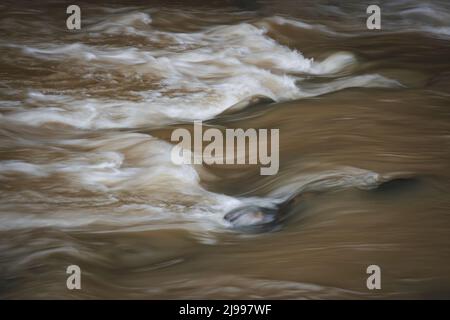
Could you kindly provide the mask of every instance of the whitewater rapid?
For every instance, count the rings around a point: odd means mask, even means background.
[[[305,56],[299,51],[279,43],[268,35],[271,25],[289,24],[299,28],[311,29],[326,34],[334,34],[328,28],[278,16],[226,25],[209,26],[193,32],[172,32],[156,28],[150,13],[122,10],[106,21],[88,21],[86,30],[82,36],[74,35],[73,42],[44,42],[29,40],[23,43],[0,43],[20,57],[56,66],[55,72],[42,80],[42,84],[52,85],[76,78],[81,84],[96,81],[102,86],[120,89],[135,83],[137,88],[126,92],[131,98],[124,98],[113,89],[107,96],[93,94],[83,86],[62,90],[44,90],[31,86],[15,91],[10,100],[1,101],[3,106],[0,121],[5,127],[5,143],[13,139],[15,144],[37,149],[41,146],[58,152],[58,157],[38,160],[29,159],[0,161],[0,180],[20,179],[27,183],[57,179],[54,185],[70,194],[57,195],[50,189],[12,193],[0,206],[8,212],[0,217],[0,229],[5,230],[50,226],[61,228],[76,228],[101,225],[105,229],[127,229],[143,222],[147,228],[163,228],[164,223],[188,228],[213,229],[228,227],[222,216],[231,209],[250,203],[259,203],[266,206],[275,205],[307,185],[314,185],[316,190],[344,187],[376,186],[381,182],[377,173],[357,168],[337,168],[333,171],[304,175],[296,173],[289,183],[274,189],[267,197],[233,197],[208,191],[201,184],[199,169],[189,165],[174,165],[170,159],[171,144],[147,134],[124,132],[103,132],[97,130],[110,129],[156,128],[163,125],[211,119],[243,100],[258,95],[280,102],[318,96],[352,87],[370,87],[401,88],[401,82],[375,73],[352,73],[359,65],[359,58],[350,52],[335,52],[320,60]],[[86,35],[94,39],[112,35],[138,37],[141,45],[109,46],[82,41]],[[28,137],[16,138],[6,132],[13,126],[26,126],[34,133],[41,128],[56,128],[54,138],[42,138],[32,132]],[[123,202],[124,194],[144,195],[142,201],[132,200],[111,210],[107,206]],[[55,203],[69,202],[74,206],[37,214]],[[31,204],[12,209],[9,204],[15,197],[18,201],[24,196]],[[98,202],[103,206],[78,211],[85,201]],[[75,137],[57,137],[64,130],[83,130]],[[87,200],[71,196],[77,192],[90,192]],[[315,77],[322,79],[320,85],[304,83]],[[131,208],[136,212],[132,216],[122,214]]]

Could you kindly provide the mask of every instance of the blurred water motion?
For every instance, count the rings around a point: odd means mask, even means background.
[[[450,184],[450,60],[450,4],[446,1],[390,1],[382,4],[382,30],[366,30],[366,5],[358,2],[286,1],[201,1],[112,4],[81,2],[82,28],[78,32],[65,29],[66,4],[58,2],[34,3],[4,0],[0,5],[0,297],[5,298],[425,298],[450,298],[449,190]],[[170,159],[172,129],[182,126],[190,128],[193,120],[201,120],[215,128],[280,128],[280,172],[275,176],[261,176],[257,165],[176,166]],[[277,231],[253,235],[231,231],[223,215],[244,204],[269,203],[278,197],[311,187],[315,189],[295,204],[290,216]],[[375,264],[382,268],[382,291],[369,291],[366,287],[366,266]],[[66,289],[66,266],[74,264],[82,268],[82,291]],[[227,113],[228,108],[254,96],[266,96],[268,103]],[[381,178],[398,176],[412,178],[372,188]]]

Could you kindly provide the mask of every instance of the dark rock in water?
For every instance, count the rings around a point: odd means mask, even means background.
[[[305,194],[294,194],[283,202],[273,206],[274,207],[267,207],[251,205],[240,207],[232,210],[225,215],[224,219],[232,224],[233,229],[244,232],[254,233],[272,231],[280,227],[282,222],[289,216],[292,211],[293,207],[297,205],[300,199],[304,198]]]
[[[234,229],[247,232],[261,232],[268,231],[274,228],[278,225],[279,212],[278,208],[270,208],[255,206],[246,206],[237,208],[231,211],[224,216],[224,219],[231,223]]]
[[[239,232],[252,233],[258,233],[274,231],[280,229],[284,223],[294,215],[305,209],[305,204],[310,197],[313,197],[322,192],[308,192],[295,193],[284,199],[284,201],[278,201],[271,206],[265,206],[249,205],[236,208],[225,214],[224,219],[232,225],[231,228]]]

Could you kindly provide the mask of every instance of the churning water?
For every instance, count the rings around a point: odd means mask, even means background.
[[[382,30],[366,30],[366,5],[358,2],[299,1],[155,1],[105,5],[98,2],[81,2],[82,30],[66,30],[66,3],[56,2],[34,3],[8,0],[0,3],[0,295],[4,298],[417,298],[450,297],[450,90],[450,4],[446,1],[382,1]],[[278,128],[280,132],[280,169],[277,175],[261,176],[257,165],[175,165],[171,160],[171,132],[177,127],[191,128],[195,119],[215,128]],[[290,209],[289,218],[271,232],[249,234],[233,230],[223,216],[242,205],[273,206],[299,192],[302,196]],[[375,264],[382,268],[382,291],[369,291],[366,286],[366,266]],[[66,289],[66,267],[74,264],[81,266],[83,290]],[[251,106],[254,97],[263,97],[267,103]]]

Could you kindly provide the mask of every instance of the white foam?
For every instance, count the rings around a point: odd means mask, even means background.
[[[0,203],[2,214],[0,218],[0,230],[8,230],[51,226],[55,228],[69,229],[97,225],[103,231],[119,229],[139,225],[141,229],[170,227],[174,225],[194,231],[215,229],[219,226],[227,226],[222,218],[225,213],[241,204],[240,200],[224,195],[210,192],[201,187],[198,174],[192,166],[173,164],[170,159],[171,144],[146,135],[131,133],[120,134],[116,133],[102,138],[76,139],[63,140],[59,139],[47,141],[47,144],[57,144],[60,148],[88,148],[89,152],[68,152],[53,161],[49,160],[42,163],[35,163],[16,160],[0,161],[0,180],[15,179],[23,179],[26,186],[28,179],[43,179],[61,190],[70,190],[71,194],[84,190],[91,192],[94,200],[72,198],[69,194],[67,199],[58,198],[53,202],[51,193],[29,192],[23,195],[24,199],[18,201],[20,207],[24,206],[26,214],[18,211],[17,204],[10,208],[7,204],[13,200],[6,196]],[[111,202],[111,198],[99,201],[96,197],[117,198],[112,202],[118,202],[123,193],[127,194],[131,191],[141,199],[142,205],[134,204],[133,215],[129,214],[129,206],[114,208],[113,213],[107,206],[98,208],[91,203]],[[82,210],[75,204],[81,200]],[[71,203],[66,208],[65,202]],[[49,204],[53,209],[47,210]]]
[[[289,197],[293,194],[300,192],[311,191],[325,191],[352,188],[364,189],[365,190],[376,188],[381,183],[385,181],[385,178],[381,175],[375,172],[353,167],[342,167],[315,173],[291,175],[283,180],[283,184],[279,186],[274,185],[274,189],[270,194],[270,196],[278,199],[284,199]],[[281,181],[281,177],[278,177],[279,181]]]
[[[92,33],[99,32],[106,34],[124,33],[131,34],[136,34],[137,30],[133,27],[139,24],[144,25],[152,24],[152,20],[149,14],[144,12],[126,12],[128,13],[113,15],[108,15],[106,19],[99,23],[95,23],[88,27],[87,31]],[[87,23],[91,22],[87,19]]]
[[[148,126],[166,124],[176,121],[206,120],[213,117],[246,98],[256,95],[266,96],[276,101],[283,101],[323,94],[351,87],[398,86],[395,82],[376,75],[365,75],[334,80],[320,84],[320,88],[302,88],[302,82],[304,74],[317,75],[335,75],[357,63],[352,53],[342,52],[332,55],[323,61],[315,61],[311,58],[305,58],[301,53],[280,44],[266,35],[266,28],[248,23],[240,23],[234,25],[216,26],[198,32],[186,33],[165,32],[152,29],[146,30],[145,34],[153,41],[162,41],[160,37],[164,38],[165,49],[106,47],[75,43],[65,45],[47,44],[40,46],[17,46],[25,54],[41,59],[61,61],[87,70],[86,78],[94,69],[107,70],[111,68],[123,74],[126,80],[131,75],[137,79],[144,79],[149,76],[159,80],[157,86],[136,93],[143,99],[139,102],[113,99],[87,98],[79,96],[75,90],[69,95],[53,96],[34,91],[29,94],[28,103],[58,105],[58,109],[46,107],[27,109],[8,114],[6,118],[38,126],[52,121],[87,129]],[[152,20],[147,14],[127,13],[111,22],[114,26],[141,23],[148,23]],[[109,23],[96,25],[97,33],[108,27]],[[286,21],[279,17],[274,21]]]
[[[342,36],[346,35],[343,33],[339,33],[335,32],[327,27],[323,25],[314,24],[310,24],[303,21],[280,16],[275,16],[273,17],[267,18],[261,23],[265,23],[267,22],[276,24],[281,25],[287,25],[302,29],[313,30],[318,31],[322,33],[329,34],[335,36]]]

